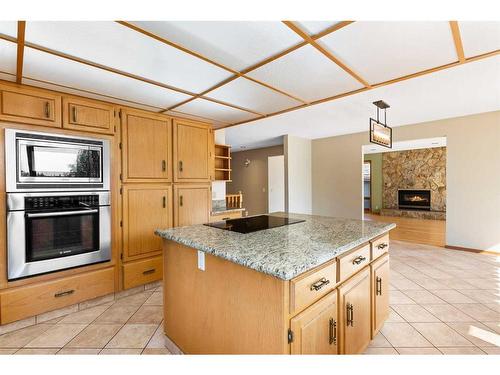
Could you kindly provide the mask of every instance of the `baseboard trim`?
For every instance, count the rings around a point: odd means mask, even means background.
[[[456,250],[471,252],[483,254],[487,254],[500,256],[500,253],[496,252],[478,249],[462,247],[447,245],[445,245],[445,248],[449,249]]]

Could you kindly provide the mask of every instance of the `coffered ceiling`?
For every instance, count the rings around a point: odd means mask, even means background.
[[[238,125],[354,95],[412,78],[495,56],[500,54],[500,22],[388,22],[314,21],[300,22],[152,21],[24,22],[0,21],[0,78],[156,111],[199,118],[212,122],[216,128]]]

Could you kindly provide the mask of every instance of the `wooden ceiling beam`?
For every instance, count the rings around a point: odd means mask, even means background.
[[[457,21],[449,21],[450,26],[453,38],[456,51],[458,60],[461,63],[465,62],[465,56],[459,26]]]
[[[284,24],[301,37],[308,43],[337,65],[347,73],[355,79],[366,87],[370,87],[369,83],[336,57],[332,53],[322,46],[313,38],[305,32],[298,26],[294,22],[290,21],[283,21]]]
[[[24,51],[25,41],[25,37],[26,21],[18,21],[17,38],[17,55],[16,78],[16,83],[20,84],[22,83],[23,73]]]

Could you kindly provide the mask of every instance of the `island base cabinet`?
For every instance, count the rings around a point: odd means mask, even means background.
[[[371,265],[372,291],[372,339],[376,335],[389,315],[389,256],[385,255],[376,261]]]
[[[338,354],[337,335],[337,292],[333,291],[295,317],[291,319],[291,329],[293,336],[293,340],[291,344],[291,354]]]
[[[371,338],[371,295],[370,268],[366,267],[351,279],[340,286],[338,290],[339,295],[341,334],[341,354],[359,354],[363,352],[369,343]]]

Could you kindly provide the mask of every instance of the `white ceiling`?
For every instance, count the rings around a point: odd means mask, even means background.
[[[373,144],[363,145],[362,148],[364,154],[370,154],[390,152],[399,151],[420,149],[442,147],[446,147],[446,137],[437,137],[433,138],[419,139],[414,140],[406,141],[393,142],[391,149],[381,146]]]
[[[287,134],[313,139],[367,131],[366,132],[368,138],[369,117],[374,117],[376,113],[373,101],[382,99],[391,105],[387,115],[387,124],[394,127],[491,111],[500,110],[500,55],[455,67],[342,98],[264,119],[226,129],[226,142],[238,150],[243,145],[248,149],[275,145],[280,136]]]

